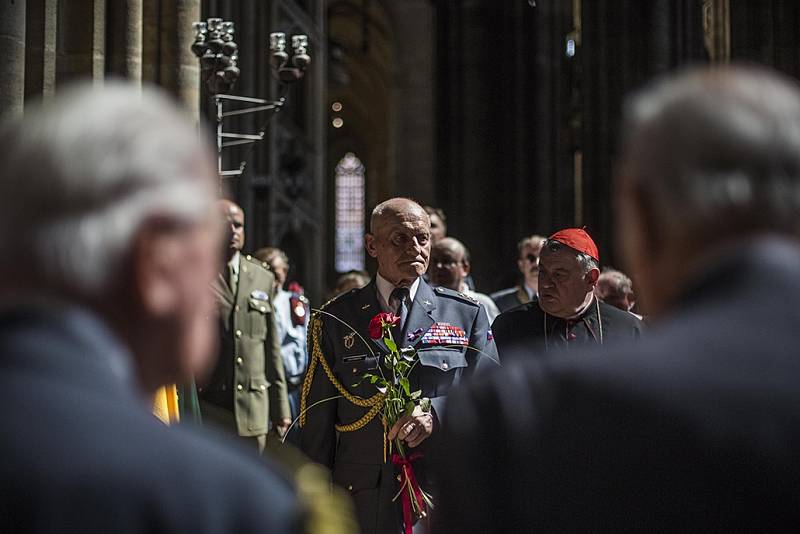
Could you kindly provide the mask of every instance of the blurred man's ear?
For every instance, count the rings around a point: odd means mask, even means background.
[[[471,270],[471,266],[469,262],[462,261],[461,263],[460,261],[460,266],[462,273],[462,277],[465,278],[470,274]]]
[[[132,255],[134,274],[134,280],[143,311],[152,317],[165,317],[174,312],[179,305],[180,295],[175,283],[176,270],[180,268],[183,254],[181,240],[174,232],[165,230],[172,222],[157,218],[146,221],[138,231]]]
[[[368,253],[371,257],[376,258],[378,254],[377,248],[375,245],[375,236],[368,232],[365,236],[365,247]]]

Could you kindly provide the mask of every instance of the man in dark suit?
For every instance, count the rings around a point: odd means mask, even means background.
[[[539,261],[542,245],[545,239],[542,235],[531,235],[520,240],[517,245],[519,255],[517,264],[522,280],[519,285],[492,293],[490,297],[494,300],[500,312],[502,313],[532,301],[538,294],[538,283]]]
[[[194,121],[180,113],[164,94],[119,83],[107,83],[102,90],[85,85],[63,90],[62,96],[43,108],[26,107],[25,120],[3,125],[0,135],[0,387],[0,532],[174,533],[295,532],[301,518],[292,487],[271,465],[247,457],[216,437],[192,429],[165,426],[150,413],[152,394],[161,385],[184,381],[209,367],[216,333],[206,316],[214,306],[209,284],[217,269],[219,238],[213,207],[216,183],[210,151],[199,142]]]
[[[302,420],[301,447],[312,459],[332,469],[334,482],[347,489],[352,495],[363,534],[400,532],[403,526],[399,503],[392,500],[399,490],[397,467],[386,459],[385,441],[398,437],[406,443],[411,452],[423,454],[412,466],[422,488],[435,493],[427,473],[429,469],[429,451],[444,413],[444,399],[453,385],[495,365],[496,353],[486,314],[477,302],[460,293],[444,288],[433,289],[421,278],[428,266],[430,247],[430,223],[427,215],[419,205],[407,199],[395,198],[378,205],[373,212],[366,247],[369,254],[378,260],[378,274],[367,286],[339,296],[311,320],[312,355],[303,388],[302,409],[307,410]],[[374,403],[377,388],[361,378],[366,372],[377,372],[381,355],[388,352],[382,341],[369,339],[369,323],[379,312],[391,312],[402,318],[395,335],[399,347],[415,347],[420,361],[410,374],[411,388],[431,399],[433,408],[430,414],[417,405],[411,416],[404,416],[391,429],[385,429]],[[419,521],[415,530],[423,527],[425,522]]]
[[[244,225],[244,213],[241,207],[225,198],[216,203],[226,229],[227,244],[223,267],[212,285],[217,301],[220,340],[217,364],[207,385],[203,387],[200,396],[203,418],[240,437],[261,454],[265,450],[269,420],[281,437],[291,424],[287,385],[273,307],[275,294],[274,276],[267,268],[267,264],[242,253],[245,238]]]
[[[594,242],[584,229],[571,228],[557,232],[544,241],[539,261],[538,278],[539,298],[533,301],[501,314],[492,325],[500,356],[505,364],[518,357],[530,358],[534,353],[540,356],[549,351],[571,349],[587,344],[602,344],[616,340],[639,339],[643,323],[632,314],[618,309],[595,298],[594,291],[599,275],[599,253]]]
[[[659,82],[632,100],[627,109],[622,165],[617,190],[620,242],[643,300],[657,323],[637,345],[621,343],[506,368],[490,379],[451,395],[446,430],[447,454],[442,456],[442,511],[447,532],[790,532],[800,524],[800,341],[798,221],[800,217],[800,89],[794,81],[762,68],[720,67],[690,71]]]

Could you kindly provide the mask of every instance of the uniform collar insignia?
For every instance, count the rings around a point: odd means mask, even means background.
[[[361,310],[365,310],[369,308],[370,308],[371,305],[368,303],[366,304],[364,304],[361,308]]]
[[[352,348],[354,344],[355,332],[351,332],[343,337],[343,341],[345,346],[348,350]]]

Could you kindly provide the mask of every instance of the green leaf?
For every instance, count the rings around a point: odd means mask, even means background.
[[[406,395],[406,396],[410,396],[410,386],[409,379],[405,377],[401,377],[403,378],[400,378],[399,383]]]
[[[384,337],[384,342],[389,350],[393,352],[397,352],[397,346],[395,342],[391,339],[387,337]]]
[[[411,399],[414,400],[418,399],[421,395],[421,390],[418,390],[411,393],[410,396]]]
[[[405,405],[405,415],[412,415],[415,406],[414,402],[410,401],[408,401]]]

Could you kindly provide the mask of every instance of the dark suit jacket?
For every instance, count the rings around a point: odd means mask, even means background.
[[[132,381],[129,358],[102,324],[87,313],[75,310],[54,312],[28,311],[5,312],[0,317],[0,429],[0,532],[173,533],[296,532],[299,515],[291,485],[270,466],[248,458],[217,439],[195,430],[165,426],[148,411],[152,402],[140,396]]]
[[[524,288],[520,286],[515,286],[515,287],[504,289],[491,294],[490,297],[493,299],[501,313],[502,313],[527,303],[531,300],[528,296],[528,294]]]
[[[609,344],[599,350],[504,367],[496,376],[450,395],[446,426],[447,454],[442,456],[441,510],[447,532],[737,532],[796,531],[800,522],[800,253],[795,245],[773,241],[751,246],[738,245],[735,254],[721,260],[689,289],[670,319],[651,329],[638,344]]]
[[[453,384],[495,365],[496,351],[490,335],[487,316],[478,303],[456,292],[442,288],[433,289],[421,280],[407,320],[406,332],[399,345],[417,347],[420,363],[410,375],[412,390],[420,389],[423,396],[431,398],[436,416],[442,418],[445,398]],[[311,459],[332,469],[333,480],[352,494],[363,534],[398,532],[400,523],[396,503],[391,501],[398,489],[393,465],[383,460],[383,427],[378,416],[359,430],[337,434],[333,425],[353,423],[365,415],[367,408],[359,407],[342,397],[333,401],[323,402],[308,409],[306,422],[301,432],[301,448]],[[378,391],[366,381],[356,386],[365,372],[377,372],[378,358],[387,352],[383,342],[370,339],[368,329],[369,321],[381,311],[374,280],[365,287],[344,294],[325,307],[325,311],[339,319],[322,314],[323,334],[320,347],[336,378],[349,392],[368,399]],[[463,329],[470,346],[482,352],[427,342],[426,333],[437,323],[446,323]],[[310,379],[307,406],[340,395],[318,365]],[[432,483],[426,476],[427,460],[423,459],[413,467],[424,489],[433,491]],[[418,449],[426,455],[435,444],[438,428]],[[339,320],[353,327],[358,335]]]
[[[606,343],[622,340],[640,339],[642,333],[643,325],[642,321],[632,314],[596,300],[590,305],[573,325],[568,327],[566,321],[550,315],[546,318],[537,300],[533,301],[500,314],[491,325],[499,353],[504,365],[519,357],[526,358],[541,356],[547,351],[560,350],[573,350],[587,344]],[[575,336],[568,340],[566,336]]]

